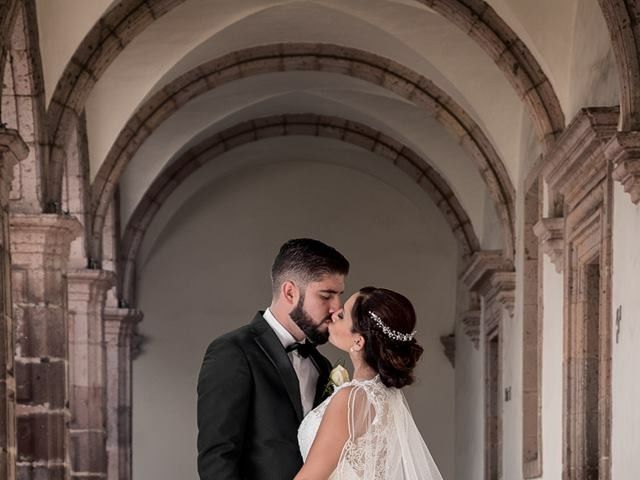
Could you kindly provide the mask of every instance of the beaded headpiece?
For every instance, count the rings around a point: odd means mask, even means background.
[[[418,331],[414,331],[410,333],[403,333],[392,329],[385,324],[382,320],[379,315],[372,311],[368,311],[368,313],[373,322],[380,328],[385,335],[394,340],[405,342],[410,341],[413,339],[417,332]]]

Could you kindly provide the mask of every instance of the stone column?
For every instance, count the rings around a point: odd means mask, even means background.
[[[131,429],[132,409],[131,371],[132,363],[132,346],[131,342],[135,326],[142,320],[142,312],[132,309],[107,307],[104,314],[105,326],[105,338],[107,353],[107,430],[108,480],[130,480],[132,476],[132,460],[131,455],[132,433]]]
[[[633,199],[637,200],[637,162],[639,146],[633,133],[616,132],[619,116],[617,108],[598,107],[581,110],[559,138],[556,144],[545,157],[542,173],[550,191],[563,199],[563,220],[539,228],[543,242],[549,237],[556,240],[549,241],[550,249],[559,252],[554,255],[562,265],[564,289],[563,408],[563,480],[581,480],[585,478],[611,479],[612,357],[612,253],[613,181],[619,179]]]
[[[69,474],[68,455],[69,442],[68,433],[69,414],[67,373],[68,367],[67,290],[66,273],[70,243],[82,231],[79,222],[73,217],[54,214],[11,214],[12,284],[16,329],[17,439],[17,477],[26,480],[38,479],[57,480],[67,479]]]
[[[113,272],[95,269],[79,269],[68,272],[69,322],[69,372],[71,420],[70,429],[70,442],[71,478],[96,479],[106,477],[106,451],[105,406],[106,390],[105,386],[106,360],[102,316],[107,292],[115,283],[115,276]]]
[[[27,156],[27,148],[15,130],[0,129],[0,479],[14,480],[16,476],[15,466],[16,460],[16,430],[15,409],[16,391],[14,358],[15,354],[15,333],[13,320],[11,286],[11,272],[9,226],[9,193],[15,164]]]

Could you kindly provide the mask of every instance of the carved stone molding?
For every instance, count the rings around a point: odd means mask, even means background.
[[[514,311],[515,291],[515,273],[512,262],[504,257],[500,251],[483,251],[475,253],[468,267],[462,276],[462,280],[472,292],[475,292],[484,297],[486,302],[489,303],[496,301],[501,305],[513,316]]]
[[[516,278],[515,280],[515,271],[498,271],[493,274],[491,278],[492,289],[495,291],[496,299],[508,312],[512,319],[514,315]]]
[[[440,337],[440,341],[444,348],[444,353],[447,358],[453,367],[455,368],[455,353],[456,349],[455,340],[455,334],[445,335]]]
[[[107,441],[106,445],[107,455],[107,480],[130,480],[132,476],[132,434],[131,425],[132,403],[131,381],[132,369],[132,351],[131,344],[136,326],[143,318],[142,312],[134,309],[105,307],[104,312],[104,321],[107,367],[106,400],[107,404],[106,415]]]
[[[16,130],[0,128],[0,203],[4,206],[8,204],[9,200],[9,190],[11,186],[11,182],[13,177],[14,165],[28,156],[28,148]]]
[[[106,362],[104,332],[105,328],[102,317],[107,291],[115,284],[115,272],[97,269],[74,269],[67,272],[69,320],[69,385],[71,420],[70,427],[71,451],[71,478],[77,478],[83,475],[99,477],[106,475],[107,469],[105,418]]]
[[[550,257],[551,261],[554,265],[557,273],[562,273],[563,269],[564,253],[564,217],[556,218],[544,218],[537,223],[533,228],[534,233],[538,238],[539,242],[544,253]]]
[[[621,183],[624,187],[624,191],[630,195],[632,202],[636,205],[640,203],[640,131],[633,131],[629,132],[618,132],[605,147],[605,154],[608,160],[612,162],[613,166],[613,179]]]
[[[16,353],[15,357],[17,390],[16,418],[19,437],[32,440],[18,441],[17,458],[17,478],[70,478],[69,451],[70,447],[68,381],[67,281],[66,274],[71,242],[80,234],[82,227],[76,218],[64,215],[44,214],[35,215],[14,213],[10,215],[12,268],[12,289],[13,305],[16,318]]]
[[[481,318],[481,312],[480,307],[476,309],[471,309],[464,312],[460,315],[459,321],[462,323],[465,334],[469,337],[473,344],[476,349],[479,349],[480,326]]]
[[[573,210],[576,205],[606,177],[607,171],[607,161],[603,149],[616,133],[619,113],[617,107],[598,107],[581,110],[560,137],[554,147],[545,157],[542,175],[549,187],[551,196],[559,195],[564,197],[565,209]]]
[[[15,130],[8,130],[0,127],[0,478],[15,480],[16,474],[17,440],[16,429],[16,400],[17,396],[15,368],[15,323],[11,287],[11,258],[10,254],[9,217],[10,191],[14,167],[16,163],[26,156],[27,152],[26,146]]]
[[[613,167],[617,161],[621,165],[638,151],[633,135],[617,134],[618,112],[616,108],[594,108],[580,111],[546,158],[542,174],[550,190],[559,194],[563,199],[563,289],[565,293],[563,315],[564,332],[563,373],[563,398],[571,400],[563,404],[563,479],[578,480],[591,476],[603,480],[611,479],[610,449],[611,439],[611,271],[612,179]],[[559,219],[547,219],[536,226],[542,238],[546,232],[552,237],[553,227],[560,231],[560,225],[547,222]]]

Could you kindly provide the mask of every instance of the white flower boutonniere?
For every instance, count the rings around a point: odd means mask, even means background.
[[[329,375],[329,381],[325,387],[324,394],[328,395],[332,394],[334,390],[343,384],[349,381],[349,374],[342,364],[338,363],[331,371]]]

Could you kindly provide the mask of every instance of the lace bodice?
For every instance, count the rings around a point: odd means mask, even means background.
[[[374,444],[377,450],[385,450],[385,441],[381,434],[382,426],[385,422],[389,396],[399,392],[395,389],[386,388],[377,376],[370,380],[361,381],[355,380],[347,382],[336,389],[333,394],[306,416],[299,427],[298,438],[302,456],[305,461],[315,438],[326,409],[334,395],[339,391],[353,386],[349,404],[351,409],[354,404],[353,394],[356,390],[361,398],[359,402],[361,408],[367,409],[366,419],[363,431],[363,425],[350,425],[350,437],[345,444],[341,457],[341,463],[349,468],[349,474],[340,476],[340,478],[361,478],[364,471],[365,453],[365,446],[369,448]],[[375,458],[384,459],[383,451],[379,451]],[[369,480],[375,480],[385,478],[377,476]],[[335,471],[330,479],[338,478]],[[383,472],[384,468],[375,470]],[[357,434],[354,430],[361,430]],[[350,413],[349,417],[354,418]]]
[[[304,418],[299,428],[298,439],[303,459],[306,460],[318,431],[325,412],[332,399],[340,390],[350,388],[347,413],[349,437],[344,446],[337,467],[328,480],[443,480],[433,459],[414,421],[404,395],[399,389],[386,387],[377,376],[372,380],[347,382],[334,391],[332,395]]]

